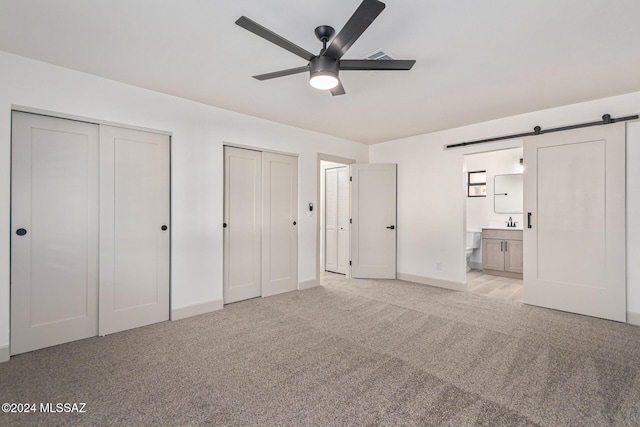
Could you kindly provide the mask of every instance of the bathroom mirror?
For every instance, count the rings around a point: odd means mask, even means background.
[[[523,174],[510,174],[508,175],[496,175],[494,178],[494,209],[495,213],[504,214],[519,214],[523,213]]]

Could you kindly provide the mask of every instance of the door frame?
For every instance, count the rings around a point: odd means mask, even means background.
[[[325,161],[343,164],[347,166],[356,163],[356,159],[347,158],[318,152],[316,165],[317,167],[317,183],[316,212],[316,283],[313,285],[319,285],[320,283],[321,272],[320,268],[321,250],[321,242],[323,238],[319,211],[321,204],[321,199],[324,195],[321,191],[321,187],[320,183],[323,178],[323,173],[321,167],[321,162]],[[349,268],[346,277],[351,278],[351,273]],[[351,231],[349,229],[349,237]]]
[[[14,112],[28,113],[55,118],[83,122],[100,126],[104,125],[169,136],[169,218],[168,222],[169,228],[169,298],[168,304],[169,314],[169,321],[173,321],[174,317],[172,306],[172,262],[173,256],[172,252],[173,232],[173,193],[172,189],[173,183],[173,132],[111,121],[44,109],[16,104],[11,104],[10,115]],[[12,283],[11,257],[12,255],[11,244],[9,244],[9,250],[7,255],[9,268],[9,290],[11,289]],[[9,353],[11,346],[11,338],[12,330],[11,325],[9,325]],[[10,159],[9,166],[9,175],[11,178],[13,171],[13,166]],[[10,195],[9,202],[9,210],[11,213],[12,207],[12,199]],[[9,300],[9,320],[11,317],[12,306]],[[12,230],[13,222],[10,215],[9,229]],[[10,133],[10,147],[13,143],[12,136]],[[100,285],[98,282],[98,306],[99,304],[99,291]],[[98,328],[100,327],[98,313]]]

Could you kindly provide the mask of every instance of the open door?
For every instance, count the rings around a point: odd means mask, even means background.
[[[525,214],[524,241],[524,303],[623,322],[626,318],[625,239],[625,124],[621,123],[532,137],[524,141],[525,172],[524,177],[524,210]]]
[[[351,278],[367,278],[396,279],[396,164],[391,164],[350,164],[351,188]]]

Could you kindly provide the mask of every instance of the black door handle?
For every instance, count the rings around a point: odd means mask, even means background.
[[[225,223],[227,222],[223,223],[223,228],[227,228],[227,223]]]
[[[531,218],[532,214],[531,212],[528,212],[528,228],[532,228],[531,222]]]
[[[297,223],[296,221],[293,221],[293,222],[294,227]]]
[[[168,227],[166,226],[168,225],[162,225],[161,227],[162,231],[166,231]]]
[[[395,226],[393,225],[385,227],[388,229],[394,230],[395,228]]]
[[[23,228],[20,228],[16,230],[16,234],[19,236],[23,236],[27,234],[27,230]]]

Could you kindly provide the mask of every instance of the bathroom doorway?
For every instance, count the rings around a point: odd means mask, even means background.
[[[523,164],[523,146],[519,147],[464,155],[463,168],[465,186],[464,221],[466,279],[467,291],[495,298],[522,302],[524,290],[522,276],[522,227],[524,219],[522,204],[523,186],[522,182]]]

